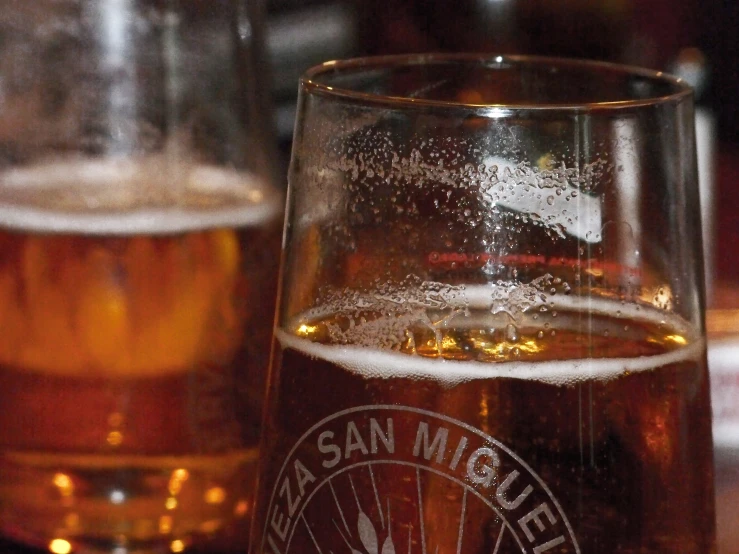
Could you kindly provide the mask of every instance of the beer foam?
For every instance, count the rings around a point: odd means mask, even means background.
[[[552,293],[530,286],[538,279],[534,279],[532,283],[496,282],[483,285],[459,285],[453,286],[432,282],[423,282],[421,286],[413,289],[399,288],[387,294],[368,293],[349,295],[337,295],[324,304],[309,309],[301,316],[301,320],[310,321],[328,318],[338,313],[357,308],[361,302],[361,309],[387,310],[393,306],[399,305],[425,310],[434,305],[438,309],[464,310],[468,309],[489,310],[494,307],[493,313],[503,312],[511,317],[511,322],[516,323],[519,316],[537,313],[544,308],[548,311],[565,311],[609,317],[615,321],[622,320],[626,323],[631,320],[666,326],[681,334],[695,334],[692,326],[680,317],[645,303],[621,303],[612,299]],[[425,299],[424,290],[436,291],[432,297]],[[523,289],[527,294],[516,294]],[[384,302],[385,298],[390,298],[390,302]],[[377,329],[383,329],[382,325],[377,325]]]
[[[611,299],[600,297],[544,293],[532,297],[526,306],[518,306],[519,310],[524,308],[535,313],[536,309],[544,307],[552,311],[569,311],[608,317],[615,321],[622,320],[626,323],[630,320],[666,326],[682,334],[689,334],[693,331],[693,327],[681,317],[657,308],[650,304],[640,303],[619,302]],[[498,283],[491,283],[487,285],[478,285],[465,287],[462,298],[470,308],[485,309],[489,307],[491,302],[491,293],[495,290],[499,303],[509,302],[514,303],[518,300],[510,292],[516,288],[511,289]],[[502,287],[504,294],[498,293]],[[528,285],[517,285],[524,288]]]
[[[647,305],[623,303],[603,298],[574,296],[558,296],[552,309],[608,317],[615,322],[641,322],[662,326],[687,336],[688,344],[676,350],[657,355],[628,358],[593,358],[541,361],[510,360],[498,362],[460,361],[401,353],[381,348],[380,342],[373,343],[371,336],[362,345],[330,345],[318,343],[291,334],[278,328],[275,335],[282,345],[300,351],[306,355],[333,363],[364,377],[384,379],[400,377],[417,380],[433,380],[449,386],[482,379],[507,378],[533,380],[556,385],[572,385],[586,381],[607,381],[628,373],[648,371],[669,364],[701,359],[705,350],[705,341],[688,322],[678,316]],[[495,287],[491,284],[465,287],[463,296],[456,300],[472,308],[487,308],[490,302],[490,291]],[[536,306],[550,303],[541,301]]]
[[[282,346],[296,350],[310,357],[335,364],[366,379],[404,378],[414,380],[432,380],[448,387],[483,379],[509,378],[535,381],[556,385],[572,385],[588,381],[607,381],[625,374],[652,370],[665,365],[700,359],[706,343],[700,339],[678,350],[658,355],[632,358],[595,358],[531,362],[511,361],[486,363],[475,361],[458,361],[412,355],[355,346],[327,345],[300,338],[278,329],[275,334]]]
[[[142,160],[59,161],[26,168],[13,169],[0,173],[0,227],[36,232],[101,234],[167,234],[221,227],[247,227],[261,225],[277,216],[281,208],[279,196],[252,173],[203,165],[170,167],[161,157]]]

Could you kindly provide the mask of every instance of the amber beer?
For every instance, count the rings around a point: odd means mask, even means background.
[[[347,552],[367,554],[464,553],[707,553],[713,551],[712,518],[710,416],[706,410],[705,345],[697,332],[679,318],[645,304],[631,305],[595,298],[564,298],[543,312],[536,306],[513,323],[507,314],[494,314],[485,303],[493,287],[480,288],[480,303],[465,303],[465,309],[443,309],[385,303],[353,297],[311,310],[278,331],[274,366],[281,376],[272,390],[274,412],[266,423],[265,485],[253,552],[261,554]],[[420,298],[424,295],[401,291],[395,297]],[[469,300],[475,288],[468,286],[462,295]]]
[[[251,175],[203,166],[173,171],[154,159],[140,163],[56,164],[3,174],[0,243],[0,519],[4,534],[45,547],[83,540],[105,547],[139,547],[163,543],[176,552],[229,529],[232,548],[243,550],[259,431],[262,389],[271,331],[278,238],[279,197]]]

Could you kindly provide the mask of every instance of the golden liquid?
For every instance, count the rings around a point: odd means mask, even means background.
[[[421,310],[406,319],[369,311],[351,315],[304,316],[280,334],[274,363],[279,379],[267,414],[268,459],[283,460],[302,433],[322,419],[359,406],[402,406],[450,417],[484,433],[511,450],[542,479],[568,519],[581,552],[620,553],[705,553],[714,551],[710,414],[703,342],[688,329],[666,318],[586,312],[556,306],[557,317],[535,318],[525,313],[513,330],[510,319],[472,308],[455,314]],[[333,476],[334,491],[318,490],[303,512],[313,537],[297,526],[289,552],[310,552],[316,540],[323,550],[339,551],[345,543],[334,525],[320,526],[319,521],[341,520],[335,506],[342,506],[351,532],[356,504],[360,504],[384,541],[385,534],[402,544],[402,551],[455,551],[461,533],[460,514],[465,514],[464,552],[521,552],[509,529],[503,529],[494,511],[463,494],[464,488],[424,470],[417,474],[393,462],[415,439],[396,424],[394,456],[343,452],[344,430],[338,425],[325,426],[342,452],[342,467],[350,467],[351,488],[345,476]],[[264,510],[276,481],[276,468],[266,467],[259,499]],[[318,471],[324,458],[312,459],[309,445],[299,451],[302,462]],[[393,527],[383,529],[378,505],[392,516]],[[444,469],[454,451],[453,444],[442,462],[428,461],[431,468]],[[359,411],[352,417],[361,430],[364,416]],[[353,549],[360,542],[350,534]],[[373,464],[371,476],[363,464]],[[270,516],[260,512],[259,522]]]
[[[274,292],[279,237],[275,210],[263,195],[255,202],[242,201],[219,225],[217,202],[203,224],[202,201],[179,213],[158,207],[153,225],[85,230],[86,214],[81,213],[76,227],[58,230],[7,228],[0,232],[0,400],[0,520],[4,534],[46,548],[56,539],[90,551],[108,552],[116,546],[131,548],[187,547],[228,536],[229,548],[245,548],[256,460],[262,390],[267,361]],[[63,224],[76,221],[64,213]]]

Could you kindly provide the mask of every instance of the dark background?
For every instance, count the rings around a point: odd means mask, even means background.
[[[739,87],[738,57],[739,4],[733,0],[549,0],[386,0],[381,2],[364,0],[270,0],[267,5],[267,42],[277,107],[283,106],[282,99],[293,97],[297,84],[297,78],[308,66],[331,59],[391,53],[447,51],[465,51],[538,54],[607,60],[669,71],[682,48],[697,48],[704,54],[708,77],[702,89],[701,99],[719,112],[721,138],[728,142],[739,142],[739,109],[736,98]]]
[[[715,115],[717,144],[715,176],[715,209],[712,216],[716,234],[714,278],[717,283],[739,283],[739,265],[734,254],[739,250],[739,222],[736,215],[739,208],[739,1],[733,0],[317,0],[269,0],[267,7],[267,69],[271,75],[275,122],[284,169],[288,163],[298,78],[307,67],[327,60],[368,55],[449,51],[471,51],[509,54],[520,53],[607,60],[671,72],[679,71],[678,60],[697,63],[702,77],[695,81],[698,103]],[[739,306],[739,295],[725,290],[709,301]]]

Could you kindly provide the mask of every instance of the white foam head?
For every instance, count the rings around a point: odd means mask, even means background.
[[[280,197],[252,173],[202,165],[172,168],[160,158],[150,158],[145,160],[59,161],[26,168],[9,170],[0,174],[0,227],[37,232],[61,232],[95,234],[166,234],[218,227],[244,227],[260,225],[273,219],[280,211]]]
[[[433,380],[445,386],[454,386],[461,383],[482,379],[509,378],[533,380],[556,385],[571,385],[586,381],[606,381],[625,374],[652,370],[665,365],[701,359],[705,350],[705,341],[699,334],[692,332],[689,324],[678,316],[644,306],[626,305],[603,299],[571,297],[561,297],[558,309],[587,310],[595,314],[606,315],[620,312],[621,321],[640,321],[654,325],[662,324],[688,336],[688,343],[676,350],[656,355],[627,358],[593,358],[545,361],[510,361],[498,362],[460,361],[406,354],[371,346],[359,345],[332,345],[313,342],[279,329],[275,333],[282,346],[297,350],[310,357],[327,361],[368,379],[403,378],[417,380]],[[480,301],[480,286],[467,291],[474,300]]]
[[[658,355],[632,358],[597,358],[530,362],[514,361],[488,363],[473,361],[458,361],[410,355],[355,346],[325,345],[291,335],[282,330],[277,330],[276,335],[282,346],[292,348],[310,357],[330,362],[367,379],[405,378],[415,380],[432,380],[449,387],[467,382],[484,379],[509,378],[529,380],[558,385],[571,385],[587,381],[607,381],[625,374],[652,370],[665,365],[697,359],[702,355],[704,344],[702,339],[678,350]]]

